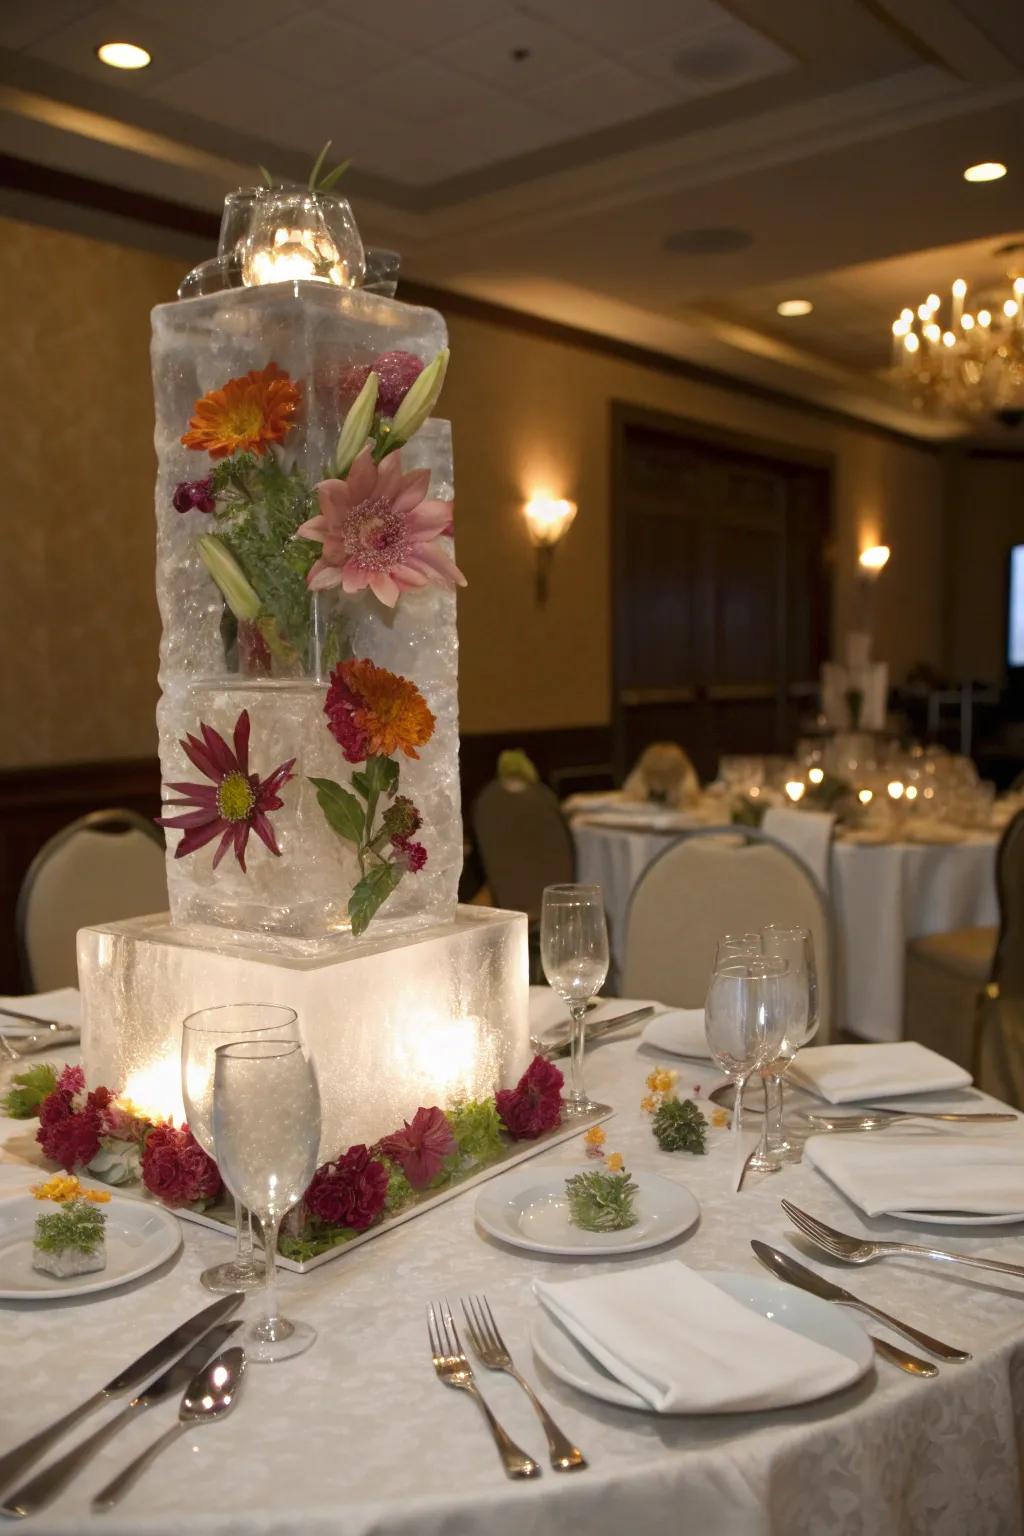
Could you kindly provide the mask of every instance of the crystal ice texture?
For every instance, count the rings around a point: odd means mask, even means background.
[[[327,955],[284,954],[241,944],[234,935],[208,928],[201,934],[171,926],[165,916],[139,918],[81,930],[78,940],[79,971],[84,1000],[83,1060],[89,1084],[116,1084],[146,1114],[182,1121],[180,1051],[181,1019],[199,1008],[251,998],[295,1008],[319,1079],[323,1121],[320,1161],[355,1143],[370,1145],[411,1118],[417,1106],[446,1105],[455,1097],[487,1097],[498,1084],[514,1082],[530,1060],[525,914],[462,907],[453,921],[423,928],[399,938],[373,933],[338,944]]]
[[[152,356],[157,418],[157,587],[163,626],[158,717],[164,798],[171,782],[204,782],[178,743],[203,720],[228,740],[243,708],[251,715],[250,769],[262,777],[293,756],[295,778],[280,791],[285,805],[269,816],[281,851],[279,859],[251,834],[243,873],[231,852],[212,870],[216,841],[178,861],[173,857],[181,832],[168,829],[168,880],[173,923],[220,926],[283,950],[316,950],[347,929],[346,902],[359,875],[354,849],[328,827],[308,778],[315,775],[347,784],[353,770],[329,732],[323,710],[327,678],[249,678],[227,670],[222,629],[224,601],[196,551],[197,536],[214,530],[213,520],[200,511],[176,512],[171,503],[176,484],[206,476],[212,461],[179,442],[198,398],[274,361],[301,386],[302,404],[294,425],[276,451],[284,465],[297,464],[311,486],[326,475],[343,416],[338,387],[346,369],[400,348],[428,362],[447,341],[441,315],[373,294],[312,283],[277,283],[163,305],[154,310]],[[397,934],[453,918],[463,851],[458,771],[457,652],[454,593],[432,585],[403,595],[393,611],[368,592],[339,598],[351,653],[412,679],[436,717],[435,731],[416,762],[401,755],[401,793],[411,796],[425,819],[417,838],[427,846],[428,860],[423,871],[406,875],[374,919],[370,932]],[[430,467],[430,496],[449,500],[453,494],[450,435],[447,422],[432,420],[401,450],[403,469]]]

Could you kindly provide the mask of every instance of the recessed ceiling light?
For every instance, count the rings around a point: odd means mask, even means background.
[[[114,68],[125,70],[136,70],[145,68],[151,63],[152,55],[144,48],[129,42],[113,41],[98,46],[96,52],[100,61]]]
[[[782,301],[777,306],[777,312],[780,316],[788,318],[805,316],[813,311],[813,303],[807,299],[795,298]]]
[[[976,183],[992,181],[1000,179],[1007,174],[1007,168],[1002,162],[983,162],[966,167],[963,173],[963,177],[967,182]]]

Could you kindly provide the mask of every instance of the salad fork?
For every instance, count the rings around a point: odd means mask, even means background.
[[[830,1256],[843,1262],[859,1265],[890,1256],[919,1257],[946,1263],[956,1263],[1006,1274],[1024,1279],[1024,1266],[997,1260],[965,1255],[923,1245],[885,1240],[873,1240],[855,1237],[839,1232],[784,1199],[781,1203],[786,1214],[802,1233]]]
[[[451,1388],[468,1392],[477,1403],[490,1429],[507,1475],[511,1478],[528,1478],[541,1475],[540,1465],[513,1442],[496,1418],[477,1387],[473,1371],[463,1350],[448,1302],[428,1306],[428,1333],[434,1368],[441,1382]]]
[[[556,1425],[528,1382],[515,1367],[486,1297],[463,1299],[462,1307],[472,1347],[479,1360],[487,1369],[504,1372],[512,1377],[527,1395],[543,1426],[548,1444],[552,1467],[559,1472],[585,1468],[587,1464],[583,1454]]]

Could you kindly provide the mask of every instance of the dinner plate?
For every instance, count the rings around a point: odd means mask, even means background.
[[[857,1381],[871,1369],[873,1362],[873,1344],[866,1331],[832,1304],[781,1282],[746,1274],[713,1271],[702,1273],[702,1277],[754,1312],[852,1360],[858,1367]],[[647,1402],[604,1369],[551,1314],[541,1310],[535,1319],[530,1336],[536,1356],[557,1378],[589,1395],[619,1406],[655,1413]],[[816,1390],[786,1406],[794,1406],[830,1394]]]
[[[64,1299],[103,1291],[141,1277],[176,1253],[182,1241],[179,1219],[158,1205],[113,1195],[109,1204],[104,1205],[107,1261],[105,1269],[63,1279],[32,1269],[32,1248],[36,1218],[57,1206],[28,1195],[0,1199],[0,1300],[34,1301]]]
[[[485,1185],[476,1199],[476,1219],[486,1232],[504,1242],[530,1251],[574,1257],[635,1253],[656,1247],[688,1231],[697,1222],[700,1207],[689,1190],[659,1175],[643,1172],[630,1174],[639,1189],[635,1198],[636,1224],[619,1232],[595,1233],[573,1226],[569,1220],[565,1180],[584,1170],[578,1165],[523,1167]]]
[[[1020,1224],[1024,1223],[1024,1212],[991,1214],[948,1211],[934,1212],[888,1211],[883,1214],[893,1218],[929,1225],[974,1226],[995,1226]]]

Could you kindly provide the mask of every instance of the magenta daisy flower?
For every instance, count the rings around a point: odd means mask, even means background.
[[[322,556],[312,565],[307,580],[312,591],[341,586],[347,594],[369,587],[383,604],[393,608],[402,592],[432,584],[450,587],[467,584],[463,575],[437,541],[451,528],[452,503],[425,499],[430,475],[426,468],[402,474],[398,450],[375,465],[369,444],[356,458],[345,480],[328,479],[315,486],[321,513],[298,528],[298,535],[322,543]]]
[[[174,856],[179,859],[198,850],[218,836],[222,838],[212,861],[215,869],[229,848],[233,849],[242,871],[246,872],[245,853],[250,831],[254,831],[274,856],[281,854],[267,813],[281,808],[283,802],[277,793],[291,777],[294,758],[280,765],[264,781],[249,770],[250,717],[244,709],[235,723],[232,748],[218,732],[201,721],[201,740],[190,733],[179,743],[194,766],[210,780],[212,784],[172,783],[167,787],[186,798],[167,802],[169,807],[191,807],[185,814],[158,818],[158,825],[184,830]]]

